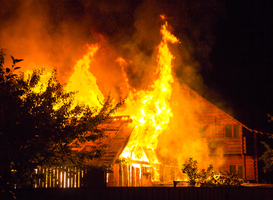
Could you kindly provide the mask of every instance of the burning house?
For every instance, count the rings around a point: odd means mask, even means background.
[[[141,51],[131,51],[132,57],[123,58],[107,44],[103,36],[97,34],[100,42],[86,46],[87,52],[76,64],[71,75],[67,80],[66,91],[78,91],[75,97],[76,100],[94,107],[101,108],[104,97],[113,88],[115,98],[126,97],[124,107],[97,128],[104,129],[105,137],[97,141],[73,146],[74,150],[81,151],[87,151],[93,148],[105,148],[106,154],[99,159],[90,161],[93,166],[106,166],[111,172],[95,169],[88,171],[82,171],[76,168],[72,169],[65,166],[61,168],[43,169],[39,168],[35,172],[47,174],[45,180],[40,179],[36,181],[35,187],[61,187],[102,186],[155,186],[172,184],[174,180],[185,180],[185,176],[181,171],[181,167],[190,158],[197,160],[200,168],[205,168],[212,163],[215,171],[227,171],[231,173],[240,172],[242,178],[251,181],[258,181],[256,139],[256,133],[205,99],[179,80],[173,68],[175,60],[174,52],[179,41],[171,32],[167,22],[164,22],[165,18],[161,15],[160,24],[161,24],[159,41],[155,48],[148,49],[149,61],[144,62],[143,56],[138,56]],[[141,68],[140,76],[136,75],[139,68]],[[104,69],[103,65],[112,66]],[[141,76],[146,77],[140,80]]]
[[[91,164],[97,166],[104,166],[108,168],[108,172],[100,168],[87,171],[77,172],[70,176],[59,169],[53,169],[54,173],[58,174],[55,179],[47,177],[46,182],[38,181],[41,184],[35,187],[99,187],[112,187],[171,186],[175,180],[185,180],[186,176],[182,174],[179,159],[183,159],[183,149],[189,146],[183,147],[183,141],[177,141],[182,146],[176,147],[182,158],[177,158],[177,160],[162,157],[160,151],[147,146],[140,146],[136,145],[130,150],[134,132],[136,130],[132,120],[129,116],[118,116],[110,118],[97,127],[104,130],[105,137],[93,142],[87,142],[77,146],[73,146],[74,150],[83,151],[87,151],[98,147],[105,148],[106,153],[103,157],[91,161]],[[256,138],[257,133],[235,119],[205,99],[187,86],[183,85],[181,89],[185,98],[188,102],[198,101],[199,111],[194,114],[198,125],[198,138],[192,134],[187,135],[196,143],[202,142],[201,146],[208,149],[208,158],[202,162],[208,162],[215,166],[215,171],[227,171],[230,173],[240,172],[240,177],[252,182],[258,182]],[[167,132],[161,133],[167,137],[171,137]],[[186,152],[184,157],[194,155]],[[191,148],[195,151],[199,151],[198,148]],[[203,152],[197,152],[198,155]],[[73,170],[69,172],[73,174]]]
[[[199,95],[187,86],[183,84],[183,90],[184,94],[189,101],[199,100],[200,111],[195,117],[199,124],[199,133],[203,144],[207,146],[209,150],[210,163],[216,166],[215,171],[227,171],[233,173],[239,172],[240,176],[248,181],[258,182],[257,155],[257,150],[255,146],[256,133],[205,99]],[[113,119],[102,126],[107,126],[106,131],[111,130],[113,126],[120,125],[115,129],[116,135],[108,139],[102,139],[102,143],[107,140],[110,142],[107,145],[107,154],[103,157],[94,162],[98,164],[102,164],[110,166],[112,172],[105,174],[101,174],[100,182],[102,180],[105,186],[127,186],[131,187],[146,186],[172,185],[174,180],[180,180],[185,177],[181,172],[181,166],[176,165],[178,162],[169,163],[164,160],[160,160],[153,149],[147,147],[137,146],[132,151],[128,153],[129,138],[132,133],[133,129],[127,129],[127,133],[122,125],[128,122],[126,118],[119,117]],[[181,146],[177,151],[183,151]],[[120,140],[122,134],[124,138]],[[125,148],[121,151],[122,146]]]
[[[35,187],[69,187],[92,186],[155,186],[172,184],[176,180],[185,180],[186,176],[181,171],[182,165],[190,158],[197,160],[200,168],[205,168],[212,163],[215,171],[227,171],[231,173],[239,172],[241,177],[249,181],[258,181],[256,135],[253,131],[205,99],[185,84],[181,85],[172,72],[172,64],[174,57],[169,49],[169,45],[179,42],[177,38],[169,32],[167,21],[160,29],[162,40],[156,48],[155,80],[145,89],[135,89],[130,84],[126,69],[131,62],[117,56],[115,63],[121,67],[123,82],[118,86],[127,95],[124,108],[98,127],[104,130],[105,137],[97,141],[74,146],[74,150],[85,151],[98,147],[105,148],[106,154],[99,159],[90,161],[92,165],[101,166],[106,166],[111,172],[95,169],[88,171],[81,171],[77,169],[62,168],[51,169],[36,169],[45,174],[49,170],[53,173],[44,180],[37,180]],[[74,66],[74,72],[70,78],[66,90],[79,90],[77,99],[94,106],[100,106],[99,99],[103,100],[103,95],[98,86],[96,77],[89,70],[90,64],[100,62],[93,59],[100,47],[100,44],[88,45],[88,53]]]

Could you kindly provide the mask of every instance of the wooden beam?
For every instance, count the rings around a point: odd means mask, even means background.
[[[254,160],[255,174],[255,179],[258,184],[258,165],[257,150],[257,134],[258,133],[254,132]]]

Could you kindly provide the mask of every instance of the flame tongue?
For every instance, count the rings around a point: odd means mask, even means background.
[[[126,103],[129,107],[134,108],[132,113],[129,113],[133,120],[133,124],[135,127],[134,131],[131,136],[129,143],[121,156],[125,158],[133,158],[144,154],[137,151],[147,148],[153,151],[156,149],[158,141],[157,140],[158,135],[168,128],[168,124],[172,115],[172,113],[169,101],[171,96],[173,79],[171,72],[172,67],[171,63],[173,59],[173,56],[169,50],[167,43],[169,42],[173,43],[178,42],[178,39],[170,33],[167,29],[167,23],[161,27],[162,40],[158,47],[158,60],[157,73],[159,74],[159,78],[150,86],[151,90],[147,91],[142,90],[137,92],[130,92]],[[153,162],[158,162],[157,159],[153,159]],[[144,148],[137,148],[138,145]],[[146,160],[144,157],[141,159]]]
[[[67,91],[78,91],[78,92],[75,97],[76,100],[82,103],[88,104],[91,107],[95,107],[101,108],[102,106],[101,102],[103,102],[104,98],[103,94],[101,92],[96,83],[96,79],[93,75],[89,70],[90,64],[94,55],[97,51],[99,49],[98,44],[94,44],[96,45],[92,45],[88,46],[88,52],[82,59],[78,61],[74,68],[74,72],[70,78],[68,84],[66,88]]]

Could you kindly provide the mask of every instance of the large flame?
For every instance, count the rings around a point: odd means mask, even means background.
[[[94,44],[92,45],[87,45],[87,53],[83,57],[83,58],[78,61],[74,67],[74,72],[70,78],[65,88],[66,92],[76,91],[77,93],[75,94],[74,103],[71,107],[76,106],[77,103],[81,103],[89,105],[90,107],[94,107],[101,108],[104,100],[104,97],[96,83],[96,79],[93,75],[89,70],[90,65],[92,64],[92,60],[94,55],[99,48],[99,44]],[[45,71],[40,75],[40,80],[36,86],[32,90],[33,92],[38,93],[46,91],[47,82],[51,76],[51,72]],[[28,76],[33,72],[30,70],[25,71],[25,76]],[[56,110],[58,107],[56,105]]]
[[[131,136],[129,143],[121,156],[127,158],[133,158],[141,160],[146,160],[144,156],[143,148],[148,148],[152,150],[156,149],[158,141],[157,140],[158,135],[168,128],[168,126],[172,113],[169,101],[172,93],[172,85],[173,81],[172,70],[172,64],[173,56],[169,50],[168,45],[169,42],[173,43],[178,42],[178,39],[167,30],[167,22],[161,27],[162,40],[158,47],[158,55],[157,59],[158,63],[157,67],[158,79],[150,86],[150,90],[131,91],[127,99],[126,98],[127,109],[126,114],[129,114],[133,120],[133,125],[135,128]],[[153,162],[158,162],[157,159]]]
[[[70,78],[67,87],[66,86],[67,91],[77,91],[75,98],[75,102],[76,101],[87,104],[92,107],[96,107],[101,108],[104,97],[96,83],[96,79],[93,75],[89,70],[90,64],[92,64],[92,59],[94,55],[99,48],[98,44],[93,44],[95,45],[88,45],[88,51],[86,55],[80,60],[77,63],[74,68],[74,72]]]

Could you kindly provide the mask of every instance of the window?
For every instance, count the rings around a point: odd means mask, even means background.
[[[228,124],[226,125],[225,126],[225,133],[226,137],[232,137],[232,125]]]
[[[236,174],[236,165],[230,165],[229,168],[230,173],[235,174]]]
[[[225,137],[239,137],[239,125],[226,124],[224,128],[225,132]]]
[[[238,173],[238,177],[241,178],[243,178],[243,166],[241,165],[230,165],[229,167],[229,171],[231,174],[235,174]]]
[[[241,166],[238,166],[239,178],[243,178],[243,166],[239,165]]]
[[[239,125],[233,125],[233,137],[239,137]]]

